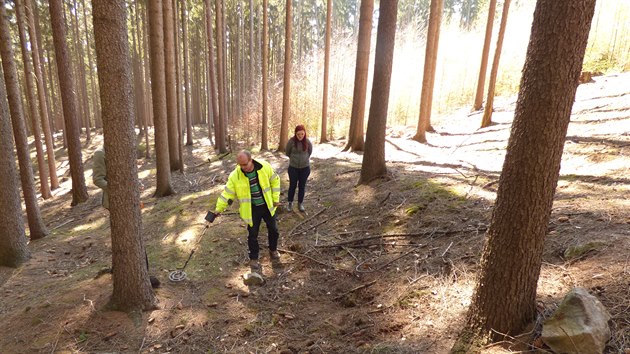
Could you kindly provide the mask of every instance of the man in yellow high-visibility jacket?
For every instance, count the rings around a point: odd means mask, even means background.
[[[269,250],[272,261],[277,261],[280,257],[277,249],[279,234],[275,217],[275,213],[279,205],[280,189],[280,179],[268,162],[252,159],[250,151],[242,150],[237,154],[236,159],[238,166],[232,171],[224,188],[216,203],[215,214],[223,212],[228,205],[228,200],[233,199],[238,200],[240,217],[247,223],[250,266],[254,271],[260,269],[258,236],[261,220],[265,221],[268,231]]]

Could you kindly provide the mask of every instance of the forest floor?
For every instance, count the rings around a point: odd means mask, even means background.
[[[84,151],[86,175],[91,197],[88,202],[70,208],[68,165],[60,149],[58,164],[65,180],[52,199],[40,202],[50,235],[29,245],[33,258],[19,269],[0,268],[0,353],[447,353],[462,326],[473,288],[485,235],[489,223],[516,101],[514,97],[496,102],[495,125],[480,130],[481,113],[460,112],[433,123],[438,132],[428,134],[429,144],[424,146],[408,139],[416,132],[413,128],[388,129],[386,155],[389,178],[356,187],[363,155],[342,151],[344,140],[315,145],[304,213],[279,211],[281,265],[272,266],[266,251],[266,228],[261,228],[263,286],[245,286],[241,276],[248,271],[246,231],[234,205],[208,228],[186,268],[187,281],[169,282],[168,273],[182,267],[204,229],[203,216],[213,206],[234,163],[233,155],[219,160],[201,131],[193,147],[185,147],[186,171],[171,175],[177,195],[153,199],[155,160],[138,159],[139,176],[146,187],[142,193],[144,239],[147,247],[151,274],[157,275],[163,283],[156,291],[160,309],[144,313],[126,314],[105,309],[113,288],[110,274],[95,276],[112,261],[108,213],[100,207],[100,194],[91,182],[91,155],[103,137],[97,135]],[[596,77],[594,82],[579,86],[563,155],[562,168],[549,225],[538,289],[539,313],[549,313],[572,287],[585,287],[603,303],[613,317],[610,323],[613,335],[605,352],[626,354],[630,349],[630,183],[628,176],[630,156],[630,74]],[[282,178],[282,198],[286,200],[288,159],[277,152],[254,153],[270,162]],[[488,347],[487,352],[529,350],[523,343],[535,343],[536,328],[528,335]],[[565,257],[565,250],[576,245],[588,251],[573,258]]]

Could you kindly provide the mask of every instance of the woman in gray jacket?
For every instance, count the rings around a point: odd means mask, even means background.
[[[305,193],[306,183],[310,173],[310,157],[313,149],[311,141],[306,136],[306,131],[304,125],[297,125],[294,132],[294,136],[288,141],[285,151],[290,160],[288,171],[290,184],[289,185],[287,210],[291,211],[297,185],[299,186],[298,197],[298,210],[304,213],[305,209],[303,204]]]

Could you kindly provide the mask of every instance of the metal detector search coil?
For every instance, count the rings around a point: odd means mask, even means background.
[[[182,268],[174,271],[170,272],[168,276],[169,280],[173,282],[179,282],[183,281],[187,279],[187,275],[184,270],[195,252],[198,245],[209,227],[209,224],[205,224],[203,231],[199,237]]]
[[[183,270],[178,270],[170,273],[169,273],[168,277],[170,281],[175,282],[180,282],[186,279],[187,275]]]
[[[204,226],[203,231],[196,242],[187,259],[183,266],[180,269],[170,272],[168,276],[169,280],[173,282],[179,282],[183,281],[187,279],[187,275],[184,270],[195,252],[197,247],[199,244],[205,233],[209,228],[209,224],[214,221],[218,214],[210,211],[209,210],[204,219],[209,223]],[[232,199],[228,199],[228,206],[233,204],[233,200]]]

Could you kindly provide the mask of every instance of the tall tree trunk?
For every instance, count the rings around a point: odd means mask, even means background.
[[[153,0],[148,2],[151,68],[151,79],[154,125],[154,133],[156,161],[156,177],[157,181],[156,190],[154,194],[155,197],[161,197],[170,195],[174,193],[171,183],[171,178],[169,156],[169,150],[168,131],[166,111],[167,107],[166,100],[164,46],[164,32],[162,8],[162,0]]]
[[[292,65],[292,1],[286,1],[285,43],[284,68],[283,95],[282,115],[278,151],[284,152],[285,150],[288,139],[288,125],[291,113],[290,112],[290,96],[291,92],[290,89]]]
[[[93,108],[92,111],[94,115],[94,120],[96,128],[100,128],[102,124],[100,105],[98,98],[98,88],[94,77],[95,73],[90,69],[94,67],[92,55],[90,36],[91,31],[88,29],[87,18],[87,12],[85,4],[85,0],[81,0],[81,3],[83,11],[83,20],[85,31],[86,49],[88,61],[88,68],[90,68],[89,76],[90,80],[90,86],[92,95],[91,99]],[[86,88],[86,97],[87,95],[87,86]],[[86,86],[87,84],[87,78],[86,80]]]
[[[186,146],[193,146],[193,127],[192,118],[190,112],[190,90],[189,73],[188,32],[187,0],[182,0],[182,9],[181,16],[183,43],[183,74],[184,92],[185,108],[186,134]]]
[[[355,69],[355,75],[351,116],[347,143],[343,150],[363,151],[364,147],[364,129],[365,107],[368,77],[370,48],[372,25],[372,16],[374,5],[374,0],[361,0],[357,54]]]
[[[83,114],[82,117],[86,134],[86,144],[91,141],[91,113],[87,91],[87,83],[84,58],[83,47],[81,43],[81,37],[79,33],[78,8],[77,0],[73,0],[74,12],[72,19],[74,34],[76,54],[77,60],[76,64],[77,72],[77,85],[80,90],[80,103]]]
[[[51,105],[50,105],[53,116],[53,127],[55,132],[62,131],[63,143],[63,148],[66,148],[66,133],[64,129],[63,115],[61,107],[60,96],[61,96],[59,87],[59,77],[56,72],[56,62],[53,58],[51,53],[54,52],[54,46],[50,41],[48,37],[46,37],[46,61],[48,69],[48,80],[50,83],[50,99]]]
[[[143,130],[144,122],[144,76],[141,59],[140,24],[138,20],[139,3],[136,0],[134,6],[128,7],[135,12],[131,14],[133,26],[131,30],[132,36],[132,65],[133,79],[134,101],[134,109],[135,123],[139,130],[138,137],[142,137],[143,134],[146,134],[146,130]]]
[[[222,0],[216,0],[215,3],[216,29],[217,39],[216,44],[217,56],[218,90],[218,126],[215,126],[215,137],[217,141],[216,143],[220,154],[227,152],[225,129],[227,113],[226,108],[225,74],[224,45],[225,31],[224,31],[222,11]]]
[[[502,49],[502,45],[505,33],[510,4],[511,0],[505,0],[504,2],[500,26],[491,71],[486,102],[484,109],[481,126],[482,128],[490,126],[492,123],[492,117],[494,94],[499,65],[500,56]]]
[[[214,144],[215,149],[218,148],[216,134],[219,124],[219,116],[217,104],[217,94],[215,76],[215,65],[213,47],[213,41],[212,20],[210,2],[212,0],[204,0],[205,9],[206,31],[208,54],[208,92],[209,90],[208,98],[209,102],[208,105],[212,113],[212,122],[209,116],[207,120],[208,130],[208,137],[209,141],[212,141],[212,126],[214,126],[215,135]]]
[[[66,30],[64,20],[62,0],[49,0],[49,7],[53,33],[53,39],[55,48],[57,69],[61,94],[65,127],[64,129],[67,142],[67,149],[72,181],[72,206],[87,201],[89,196],[87,192],[85,181],[81,147],[79,125],[78,125],[76,93],[71,69],[72,63],[69,55],[66,40]]]
[[[474,103],[473,110],[477,111],[477,110],[481,109],[483,101],[483,95],[485,84],[485,79],[487,67],[490,45],[492,34],[495,11],[496,11],[496,0],[490,0],[484,41],[480,68],[476,91]]]
[[[268,0],[263,0],[262,6],[263,18],[263,28],[261,48],[262,48],[262,65],[261,69],[262,77],[262,115],[261,138],[261,150],[268,150],[268,77],[268,24]]]
[[[182,99],[182,90],[181,59],[179,55],[180,50],[178,30],[179,26],[178,21],[178,9],[176,0],[172,0],[173,16],[174,29],[173,33],[175,40],[174,44],[175,52],[176,89],[177,97],[177,116],[178,146],[178,158],[180,162],[180,167],[179,171],[183,173],[184,169],[183,152],[183,139],[184,129],[182,120],[183,116],[182,112],[183,108]]]
[[[32,7],[31,0],[27,0],[25,8],[31,46],[31,50],[37,88],[40,118],[44,135],[47,155],[48,167],[48,174],[50,178],[50,186],[53,190],[59,188],[59,183],[56,171],[56,167],[53,141],[50,127],[49,110],[46,95],[46,90],[44,82],[44,77],[40,57],[41,51],[39,47],[39,40],[35,30],[36,29]]]
[[[38,169],[40,180],[40,189],[43,200],[52,197],[49,182],[49,171],[44,158],[43,146],[41,140],[41,133],[38,119],[39,117],[35,95],[36,89],[34,83],[32,63],[28,55],[27,40],[26,36],[24,7],[22,1],[15,0],[16,19],[21,47],[22,60],[24,67],[24,78],[26,85],[26,93],[27,101],[30,112],[31,124],[36,150]]]
[[[424,69],[422,84],[421,98],[418,123],[416,135],[412,139],[421,143],[427,143],[426,134],[427,131],[434,131],[430,123],[436,69],[441,20],[444,0],[431,0],[431,7],[426,47]]]
[[[110,302],[112,307],[126,311],[155,309],[157,304],[150,283],[145,257],[146,252],[142,240],[142,228],[138,174],[136,160],[136,140],[134,128],[133,103],[133,96],[127,32],[126,0],[94,0],[93,5],[93,21],[103,116],[103,130],[106,159],[111,223],[113,283],[113,294]]]
[[[242,67],[241,63],[243,59],[241,53],[244,46],[241,36],[243,33],[243,18],[242,5],[241,1],[238,1],[237,5],[239,9],[237,15],[238,16],[237,21],[238,25],[234,43],[231,47],[234,59],[235,67],[233,81],[236,87],[235,92],[235,97],[234,102],[235,108],[233,112],[239,119],[243,119],[243,92],[242,81],[243,77],[242,72]],[[240,123],[245,124],[242,120]],[[235,123],[234,120],[231,121]]]
[[[519,333],[536,317],[536,289],[539,278],[546,233],[558,179],[563,149],[595,6],[595,0],[558,1],[554,0],[538,0],[536,7],[515,110],[515,114],[485,247],[481,259],[481,268],[468,313],[465,327],[452,350],[457,353],[473,352],[488,341]]]
[[[44,90],[43,89],[46,104],[47,114],[49,121],[49,127],[52,131],[56,131],[54,124],[56,116],[53,113],[53,104],[51,104],[51,100],[53,100],[53,82],[48,79],[50,70],[47,69],[45,58],[45,47],[48,48],[43,41],[41,32],[41,28],[39,20],[39,13],[37,4],[32,2],[32,0],[28,0],[26,4],[27,8],[27,17],[31,15],[32,21],[29,17],[29,23],[33,22],[28,26],[34,26],[35,36],[38,46],[38,50],[37,52],[42,73],[42,79]],[[48,82],[50,82],[50,92],[48,89]],[[53,148],[55,147],[55,143],[52,139]],[[53,187],[51,182],[51,188],[55,189],[58,187]],[[47,64],[52,65],[49,61]]]
[[[31,240],[39,239],[47,235],[48,231],[43,222],[37,200],[34,184],[33,173],[28,146],[24,116],[18,81],[17,67],[14,60],[14,55],[6,10],[6,5],[4,0],[0,0],[0,54],[2,61],[3,73],[7,91],[7,96],[14,138],[17,154],[20,172],[21,185],[25,203]]]
[[[392,67],[396,29],[398,0],[389,1],[381,1],[379,7],[379,15],[375,53],[374,71],[370,106],[366,136],[366,146],[363,158],[360,178],[358,184],[366,184],[379,177],[385,176],[387,172],[385,160],[385,136],[390,89]]]
[[[19,193],[18,174],[15,165],[15,156],[13,152],[10,117],[5,88],[4,76],[0,66],[0,183],[2,187],[0,191],[0,226],[0,266],[16,268],[29,259],[30,255],[25,234],[24,223]]]
[[[251,94],[253,90],[256,76],[254,66],[255,59],[254,44],[254,27],[253,22],[254,16],[253,11],[254,13],[254,4],[253,0],[249,0],[249,67],[248,82],[247,93]]]
[[[221,16],[222,40],[222,54],[223,58],[221,66],[219,65],[223,73],[223,83],[221,88],[223,92],[223,102],[225,110],[223,114],[219,114],[222,120],[222,125],[221,125],[224,138],[227,144],[228,134],[228,128],[230,121],[231,114],[230,99],[230,92],[228,88],[229,83],[228,72],[228,58],[227,33],[228,35],[227,24],[225,18],[225,0],[220,0],[221,11],[216,13]]]
[[[144,55],[143,60],[144,77],[145,81],[144,89],[145,115],[143,121],[144,121],[145,137],[145,158],[148,159],[151,157],[150,151],[149,132],[149,126],[154,126],[153,122],[152,107],[152,98],[150,78],[151,78],[150,38],[148,20],[147,22],[148,10],[148,4],[144,11],[140,11],[140,23],[143,24],[141,34],[142,34],[140,42],[142,45]]]
[[[325,48],[324,71],[323,89],[322,110],[322,118],[321,133],[320,142],[323,143],[328,142],[327,134],[328,96],[329,75],[331,30],[332,4],[332,0],[327,0],[326,28],[325,41]]]
[[[171,171],[182,170],[182,163],[179,158],[177,99],[176,70],[174,30],[172,0],[162,0],[163,10],[164,46],[165,81],[167,113],[168,142],[170,167]]]

